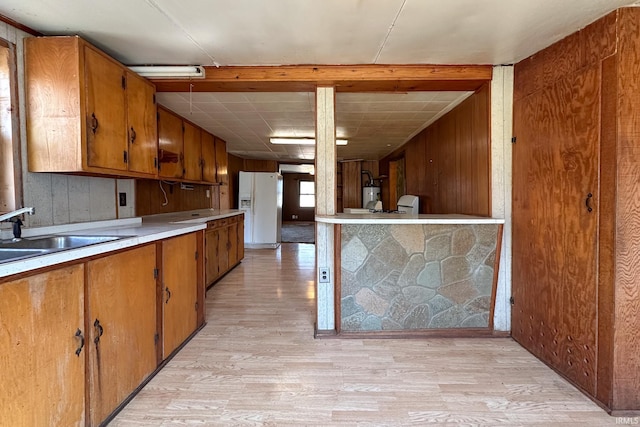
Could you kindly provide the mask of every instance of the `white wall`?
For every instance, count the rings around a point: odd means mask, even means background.
[[[116,187],[116,179],[73,176],[43,173],[28,173],[26,141],[26,133],[24,75],[23,48],[23,39],[30,35],[4,22],[0,22],[0,38],[16,45],[16,54],[18,81],[18,96],[19,132],[21,144],[22,179],[23,201],[17,203],[23,206],[35,206],[36,215],[24,217],[26,227],[44,226],[109,219],[115,219],[118,213]],[[122,212],[128,216],[133,209],[134,197],[126,199],[131,209]]]
[[[511,140],[512,136],[513,82],[513,66],[496,66],[494,68],[491,89],[491,155],[492,175],[491,179],[492,197],[492,217],[505,219],[501,252],[494,316],[494,329],[500,331],[509,331],[511,327],[511,306],[509,302],[511,294],[511,228],[512,148]]]
[[[316,187],[316,215],[336,215],[336,153],[335,138],[336,134],[335,125],[335,87],[317,87],[316,92],[316,171],[315,175]],[[316,223],[316,255],[317,267],[316,271],[317,297],[317,311],[316,328],[321,331],[330,331],[335,329],[335,305],[334,296],[335,292],[334,235],[334,224]],[[329,268],[329,281],[325,283],[320,282],[319,268]]]

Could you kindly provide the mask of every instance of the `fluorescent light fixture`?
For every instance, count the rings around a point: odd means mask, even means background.
[[[315,145],[315,138],[270,138],[270,142],[273,144],[299,145]],[[336,139],[336,145],[347,145],[348,140],[342,139]]]
[[[151,78],[205,78],[205,72],[204,67],[200,66],[130,66],[129,69],[137,73],[141,76]]]

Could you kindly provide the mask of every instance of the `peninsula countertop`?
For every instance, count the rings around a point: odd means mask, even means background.
[[[28,272],[62,263],[73,261],[131,247],[198,231],[206,228],[206,222],[240,214],[243,211],[235,210],[202,209],[198,210],[123,219],[70,224],[23,229],[23,238],[34,238],[42,236],[63,235],[120,236],[116,240],[70,249],[56,251],[36,256],[0,263],[0,278]],[[7,233],[2,233],[2,239],[11,239]]]
[[[504,224],[505,220],[500,218],[495,218],[456,214],[422,214],[416,215],[396,213],[370,213],[348,214],[340,213],[335,215],[316,215],[315,220],[321,223],[344,224]]]

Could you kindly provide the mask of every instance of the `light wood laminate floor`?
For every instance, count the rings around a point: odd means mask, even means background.
[[[510,339],[412,339],[408,340],[314,339],[314,245],[283,244],[278,250],[246,250],[246,260],[207,292],[207,325],[132,401],[109,426],[230,425],[278,426],[287,425],[394,426],[398,425],[491,426],[593,426],[616,425],[616,421],[580,392]]]

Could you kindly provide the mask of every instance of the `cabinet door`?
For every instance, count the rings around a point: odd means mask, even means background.
[[[217,228],[210,228],[205,231],[205,281],[206,285],[210,285],[212,283],[219,277],[218,264],[218,238],[219,234]]]
[[[219,275],[222,275],[228,271],[229,267],[229,242],[228,244],[229,236],[229,229],[228,225],[224,225],[218,229],[218,267]]]
[[[237,239],[238,262],[244,258],[244,214],[238,215],[238,219],[237,226],[238,224]]]
[[[202,178],[204,182],[215,183],[216,181],[216,164],[215,141],[214,136],[203,130],[201,134],[202,168]]]
[[[229,268],[230,268],[236,265],[238,261],[238,223],[234,221],[236,221],[236,217],[231,218],[232,223],[228,226],[228,264]]]
[[[187,180],[196,181],[202,181],[201,149],[201,132],[199,128],[187,122],[183,122],[184,132],[184,171],[183,178]]]
[[[226,149],[226,142],[216,137],[215,140],[216,164],[216,171],[217,181],[222,185],[228,184],[228,174],[227,169],[228,165],[228,161]]]
[[[182,119],[178,116],[167,110],[162,108],[158,108],[157,120],[158,132],[158,147],[159,153],[158,157],[159,165],[159,174],[161,177],[174,178],[181,178],[183,173],[183,136]]]
[[[156,265],[156,252],[155,245],[149,245],[87,262],[88,296],[89,300],[88,317],[90,331],[87,335],[89,339],[89,363],[90,425],[97,425],[102,421],[156,368],[156,280],[154,276]]]
[[[157,171],[157,129],[155,95],[155,89],[154,85],[132,72],[126,72],[127,82],[127,121],[128,153],[128,169],[132,171],[155,175]]]
[[[123,67],[95,50],[89,46],[84,46],[85,68],[87,154],[88,166],[123,170],[127,169],[127,148],[125,98],[125,72]]]
[[[8,426],[83,426],[85,421],[84,399],[85,389],[85,360],[81,337],[85,334],[83,317],[84,305],[84,265],[76,265],[17,280],[0,285],[0,347],[2,351],[0,358],[0,424]]]
[[[165,240],[162,244],[162,251],[163,305],[163,359],[169,356],[197,327],[197,244],[196,233]]]

